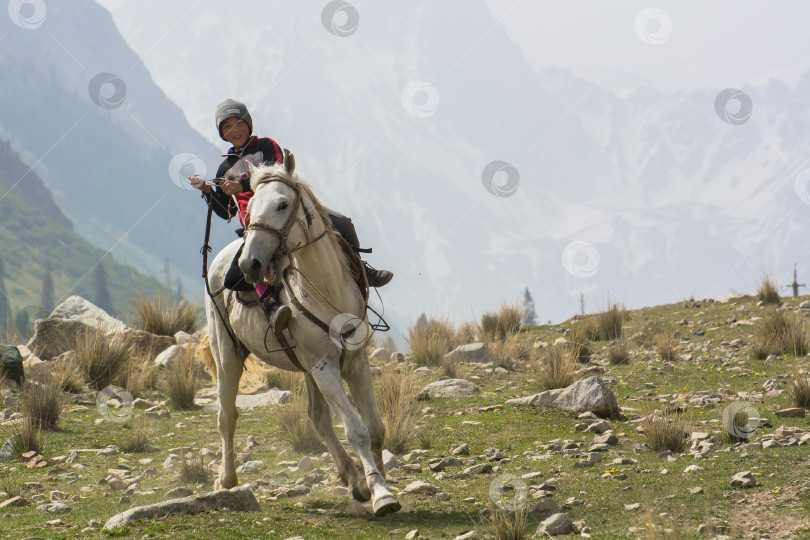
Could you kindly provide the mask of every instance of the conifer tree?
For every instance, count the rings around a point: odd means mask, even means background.
[[[527,286],[524,291],[523,308],[523,325],[529,326],[537,324],[537,317],[535,309],[535,305],[532,297]]]
[[[46,260],[43,279],[42,280],[41,303],[45,313],[50,314],[54,309],[54,290],[51,272],[51,265],[49,260]]]
[[[113,315],[113,310],[112,301],[108,286],[107,274],[102,262],[99,262],[94,271],[95,285],[95,295],[94,304],[108,313]]]

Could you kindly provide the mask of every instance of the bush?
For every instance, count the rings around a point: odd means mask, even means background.
[[[681,453],[685,447],[687,434],[685,424],[681,420],[677,419],[648,415],[641,423],[646,438],[653,451],[660,452],[668,450],[674,453]]]
[[[185,348],[171,367],[166,369],[165,380],[165,388],[171,402],[174,407],[181,410],[191,410],[195,409],[194,399],[200,385],[199,376],[199,365],[195,357],[195,351],[191,348]]]
[[[563,348],[559,346],[552,346],[547,349],[546,355],[538,362],[537,368],[537,382],[543,390],[548,390],[566,387],[573,383],[576,377],[575,372],[575,363],[569,356]]]
[[[197,328],[200,316],[200,307],[187,303],[182,299],[176,307],[171,307],[164,301],[161,295],[152,300],[141,298],[136,301],[136,327],[156,335],[173,336],[179,331],[190,333],[194,332]]]
[[[613,340],[621,338],[623,333],[623,322],[628,316],[627,311],[623,304],[614,303],[606,310],[600,312],[595,315],[595,334],[597,339],[601,341],[608,340]]]
[[[386,428],[384,447],[394,453],[401,453],[408,449],[415,436],[417,421],[420,415],[416,399],[417,389],[412,376],[396,372],[392,369],[383,370],[381,375],[375,379],[375,399]]]
[[[323,448],[323,442],[312,423],[308,418],[307,401],[302,389],[291,393],[289,402],[275,408],[276,421],[283,434],[287,435],[295,451],[308,452]]]
[[[796,356],[804,356],[807,352],[807,335],[804,323],[795,313],[783,311],[774,311],[765,315],[762,321],[754,328],[754,342],[752,348],[752,354],[755,359],[764,359],[771,354],[792,354]]]
[[[766,304],[776,304],[780,302],[780,297],[778,291],[778,286],[775,280],[772,276],[766,274],[763,277],[757,289],[757,300],[764,302]]]
[[[32,424],[42,429],[56,429],[60,416],[65,404],[62,390],[55,379],[51,377],[43,384],[33,381],[27,381],[23,384],[19,395],[20,403],[20,410],[25,417],[30,418]]]
[[[197,451],[192,451],[182,447],[180,449],[180,465],[178,471],[179,480],[184,483],[195,484],[207,483],[210,479],[211,475],[206,467],[204,459],[201,452]]]
[[[445,355],[456,347],[457,342],[455,329],[450,319],[445,317],[440,319],[421,319],[409,327],[407,341],[416,363],[421,365],[440,366]]]
[[[608,349],[608,360],[611,365],[618,365],[626,363],[630,360],[629,346],[626,340],[622,339],[612,342]]]
[[[521,306],[517,304],[509,304],[503,303],[497,313],[483,313],[480,327],[485,341],[503,341],[509,336],[518,333],[523,323],[523,310]]]
[[[130,361],[133,347],[118,335],[108,338],[105,330],[100,327],[92,329],[88,329],[77,337],[75,345],[76,358],[76,364],[90,387],[97,390],[101,390],[113,383]]]
[[[145,452],[150,442],[150,437],[153,430],[153,426],[150,420],[146,417],[141,415],[135,418],[132,422],[129,431],[119,435],[119,446],[122,452]]]
[[[24,415],[22,420],[13,424],[12,431],[10,439],[12,448],[13,455],[18,458],[23,454],[27,452],[34,451],[38,453],[42,453],[43,447],[40,437],[40,426],[28,415]]]
[[[671,334],[660,334],[655,339],[655,343],[656,349],[662,361],[670,362],[674,360],[677,348],[677,344]]]

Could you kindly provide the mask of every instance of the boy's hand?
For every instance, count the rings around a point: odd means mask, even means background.
[[[226,195],[231,196],[242,192],[242,186],[240,182],[233,180],[226,180],[220,185],[222,190]]]
[[[211,193],[211,188],[205,181],[202,177],[197,176],[187,177],[190,181],[193,188],[198,189],[206,193]]]

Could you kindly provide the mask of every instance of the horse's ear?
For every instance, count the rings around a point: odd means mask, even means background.
[[[252,177],[254,173],[258,168],[252,163],[248,160],[244,160],[247,162],[249,174]]]
[[[283,160],[285,170],[289,175],[293,174],[295,167],[295,159],[293,153],[288,149],[284,147],[283,153],[284,151],[284,162]]]

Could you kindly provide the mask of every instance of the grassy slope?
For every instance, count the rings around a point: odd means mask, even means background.
[[[479,512],[492,504],[488,489],[498,474],[542,473],[531,485],[552,477],[558,479],[554,498],[561,506],[569,496],[584,501],[566,510],[573,520],[585,520],[594,538],[638,538],[645,523],[669,524],[674,519],[690,539],[705,521],[732,525],[740,537],[758,537],[758,530],[780,532],[792,538],[808,537],[810,524],[810,474],[807,446],[781,447],[749,451],[723,443],[703,461],[684,453],[670,462],[649,450],[634,451],[633,446],[644,442],[634,417],[671,401],[675,392],[691,397],[699,391],[761,392],[764,381],[792,373],[796,360],[789,357],[770,363],[749,359],[752,327],[727,325],[730,316],[743,321],[774,307],[756,308],[754,299],[744,298],[726,304],[672,305],[636,310],[626,324],[626,336],[640,332],[630,363],[618,367],[604,366],[626,416],[613,427],[621,442],[606,455],[604,461],[589,469],[575,469],[576,457],[546,452],[544,446],[556,439],[593,443],[593,435],[575,430],[575,414],[551,409],[509,408],[483,413],[478,408],[537,391],[530,369],[495,375],[476,368],[469,372],[483,388],[481,394],[458,399],[434,399],[426,402],[425,429],[434,434],[430,456],[445,456],[453,443],[468,442],[473,456],[492,446],[503,450],[512,460],[489,474],[461,477],[459,467],[450,467],[440,479],[428,470],[425,457],[421,473],[392,472],[389,485],[399,490],[415,479],[427,480],[453,495],[445,504],[423,495],[400,495],[404,511],[381,520],[362,515],[345,498],[331,495],[331,486],[315,486],[310,495],[294,499],[271,500],[262,486],[257,493],[263,511],[254,513],[215,512],[196,516],[175,516],[134,524],[119,533],[124,538],[285,538],[299,534],[306,538],[400,538],[416,527],[424,538],[450,538],[474,527],[485,532]],[[131,506],[162,500],[161,494],[178,484],[160,465],[170,451],[181,444],[218,450],[215,413],[199,411],[187,413],[174,412],[171,418],[158,421],[152,441],[163,450],[159,454],[100,457],[82,453],[80,469],[64,468],[79,474],[79,482],[68,483],[50,471],[54,468],[12,471],[14,481],[41,481],[44,494],[55,488],[80,497],[57,525],[45,525],[45,521],[57,518],[34,508],[11,509],[2,523],[0,536],[10,538],[36,535],[52,538],[74,538],[93,518],[101,522]],[[274,424],[272,408],[241,413],[235,442],[241,450],[249,433],[259,442],[250,459],[265,460],[265,470],[241,476],[239,480],[264,483],[285,482],[279,461],[299,459]],[[93,407],[75,408],[66,415],[60,432],[46,434],[46,457],[66,453],[72,448],[96,448],[113,443],[127,426],[95,421],[100,417]],[[125,462],[144,476],[139,489],[157,491],[154,495],[133,495],[131,505],[117,502],[121,494],[97,483],[109,469]],[[675,371],[665,372],[648,343],[655,331],[681,331],[680,354],[690,351],[694,358],[675,360]],[[787,395],[750,400],[772,427],[759,429],[753,440],[764,440],[781,424],[807,429],[807,419],[777,418],[773,412],[790,404]],[[712,407],[689,406],[683,415],[697,431],[721,435],[719,420],[725,404]],[[755,471],[761,485],[744,491],[730,487],[730,477],[739,470]],[[560,338],[562,326],[536,326],[521,335],[528,341]],[[550,512],[531,514],[529,532]],[[739,351],[724,345],[737,337],[746,343]],[[687,475],[682,469],[694,463],[706,469]],[[612,465],[612,460],[623,457],[638,460],[632,464]],[[332,474],[332,465],[315,458],[315,465]],[[439,376],[435,371],[420,375],[422,384]],[[642,503],[641,511],[625,511],[624,504]],[[89,538],[109,537],[98,530],[84,534]],[[703,487],[704,493],[691,495],[688,488]],[[192,488],[210,490],[213,481]],[[303,474],[286,472],[293,481]],[[596,345],[597,354],[608,344],[603,342]],[[808,297],[787,300],[793,305]],[[82,486],[93,487],[89,492],[79,491]],[[149,463],[138,463],[144,457],[154,460]],[[613,479],[620,472],[626,479]],[[706,335],[693,334],[701,328]]]

